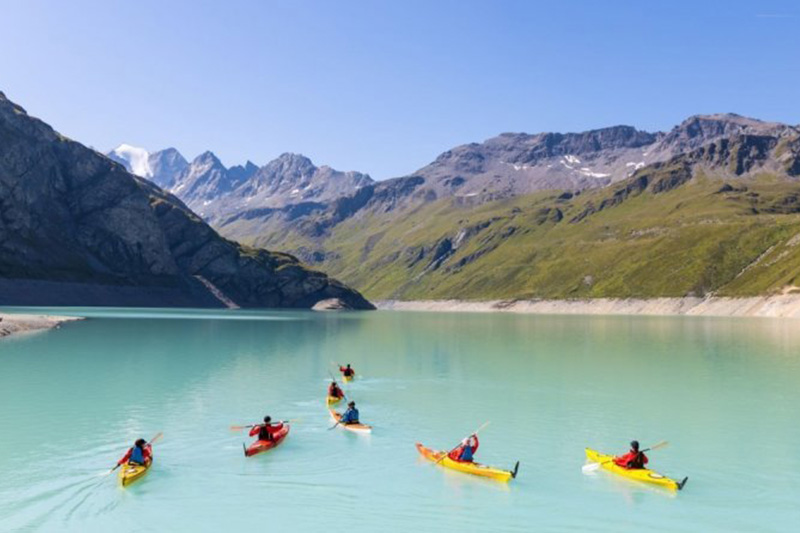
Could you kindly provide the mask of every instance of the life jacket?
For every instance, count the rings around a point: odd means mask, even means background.
[[[272,440],[272,435],[268,428],[266,424],[260,427],[258,435],[258,439],[261,440],[265,440],[267,441]]]
[[[144,465],[145,463],[143,448],[139,448],[138,446],[134,446],[132,449],[131,455],[128,462]]]
[[[459,460],[466,462],[473,462],[473,450],[472,446],[468,445],[463,447],[460,456]]]

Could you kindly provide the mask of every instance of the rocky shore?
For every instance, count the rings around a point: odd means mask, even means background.
[[[573,300],[503,300],[481,301],[448,300],[406,301],[388,300],[375,302],[379,310],[391,310],[453,312],[501,312],[543,314],[602,315],[635,315],[668,316],[673,315],[751,317],[800,318],[800,294],[785,294],[772,296],[735,298],[723,297],[699,297],[640,299],[620,299],[608,298]]]
[[[0,338],[20,333],[54,328],[65,322],[81,320],[83,318],[75,317],[40,315],[14,314],[0,314]]]

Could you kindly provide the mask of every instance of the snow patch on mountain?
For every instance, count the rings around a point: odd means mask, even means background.
[[[118,158],[123,161],[133,174],[146,178],[153,177],[149,162],[150,153],[143,148],[137,147],[123,143],[110,152]]]

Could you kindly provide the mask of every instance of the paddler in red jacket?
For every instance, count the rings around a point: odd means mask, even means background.
[[[450,459],[460,462],[473,462],[473,457],[479,446],[478,436],[474,434],[462,440],[461,444],[449,453]]]
[[[264,416],[264,424],[254,425],[248,436],[253,436],[258,435],[258,440],[265,441],[274,441],[274,434],[281,430],[283,427],[283,423],[271,424],[271,416]]]
[[[329,386],[328,391],[328,396],[338,398],[344,398],[344,393],[338,385],[334,379]]]
[[[639,451],[639,442],[635,440],[630,443],[631,448],[629,452],[624,455],[614,458],[615,464],[621,467],[629,469],[644,469],[649,460],[645,454]]]
[[[339,369],[345,377],[351,378],[355,376],[355,374],[354,369],[352,369],[350,364],[349,363],[345,366],[347,367],[340,366]]]
[[[136,440],[134,446],[130,448],[122,458],[118,461],[117,465],[120,466],[125,463],[141,465],[145,465],[152,460],[152,448],[150,444],[147,444],[145,440],[140,438],[141,439]]]

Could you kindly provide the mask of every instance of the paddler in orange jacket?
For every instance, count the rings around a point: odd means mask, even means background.
[[[649,460],[645,454],[639,451],[639,442],[635,440],[630,443],[631,448],[629,452],[621,456],[614,458],[615,464],[626,469],[643,469]]]
[[[274,441],[274,434],[281,430],[283,427],[283,423],[271,424],[271,416],[264,416],[264,424],[254,425],[248,436],[253,436],[258,435],[258,440],[263,441]]]
[[[474,434],[462,440],[461,444],[449,453],[450,459],[460,462],[473,462],[473,457],[479,446],[478,436]]]

